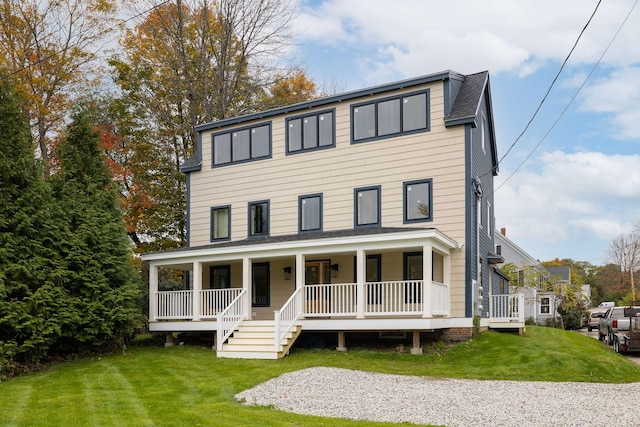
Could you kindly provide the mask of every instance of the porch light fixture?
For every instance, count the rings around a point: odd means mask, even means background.
[[[291,276],[292,268],[290,267],[285,267],[283,268],[284,280],[290,280]]]
[[[339,268],[339,264],[332,264],[331,267],[331,275],[334,279],[335,278],[338,276]]]

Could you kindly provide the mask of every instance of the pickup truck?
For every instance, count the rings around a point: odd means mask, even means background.
[[[625,317],[628,317],[630,327],[626,330],[619,330],[613,333],[613,348],[616,353],[624,353],[634,351],[640,351],[640,310],[630,307],[624,307],[624,311]]]
[[[631,308],[633,309],[640,310],[640,306],[634,306],[632,307],[613,307],[608,309],[604,316],[599,320],[599,330],[598,334],[600,341],[607,341],[609,345],[613,345],[614,333],[618,331],[629,331],[630,317],[625,315],[625,309]]]

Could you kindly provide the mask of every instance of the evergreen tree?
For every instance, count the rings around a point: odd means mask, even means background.
[[[63,319],[61,337],[55,348],[61,352],[77,351],[90,351],[102,348],[122,345],[132,334],[137,314],[136,301],[138,290],[138,278],[133,268],[130,246],[116,192],[111,185],[111,179],[99,149],[100,136],[91,123],[90,115],[84,110],[73,113],[72,121],[60,145],[58,154],[60,169],[51,180],[59,212],[64,214],[65,239],[61,240],[60,249],[65,272],[63,286],[75,314]]]
[[[0,378],[39,362],[60,334],[60,325],[55,314],[59,307],[64,304],[64,296],[56,285],[60,275],[57,265],[58,257],[54,247],[55,224],[52,220],[51,211],[52,200],[49,188],[41,179],[42,171],[34,159],[29,126],[8,80],[3,78],[0,82],[0,331]]]

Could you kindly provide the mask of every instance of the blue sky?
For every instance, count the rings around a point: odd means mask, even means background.
[[[602,2],[538,115],[526,133],[500,165],[500,172],[496,180],[495,206],[496,228],[507,228],[507,236],[537,259],[570,258],[599,265],[608,262],[606,254],[611,241],[640,222],[640,7],[635,0],[607,0]],[[598,0],[482,0],[393,0],[298,0],[299,13],[293,24],[296,40],[294,55],[311,78],[326,92],[340,92],[451,69],[463,73],[489,70],[499,155],[503,155],[525,127],[596,6]],[[564,115],[535,152],[531,153],[559,117],[606,49],[606,54]],[[509,179],[505,181],[528,155],[530,159]]]

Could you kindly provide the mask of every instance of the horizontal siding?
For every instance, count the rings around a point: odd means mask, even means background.
[[[323,193],[323,231],[354,228],[354,188],[381,185],[382,211],[382,227],[403,227],[403,182],[429,178],[433,179],[433,221],[414,225],[418,227],[434,227],[461,243],[465,242],[465,167],[464,126],[445,128],[443,118],[443,91],[441,82],[425,85],[430,88],[430,131],[411,135],[357,144],[350,144],[350,103],[335,104],[336,134],[336,147],[286,156],[285,143],[285,116],[272,117],[272,158],[264,160],[215,168],[211,168],[211,133],[203,133],[202,146],[203,163],[200,171],[191,173],[190,202],[190,246],[195,247],[210,243],[210,210],[211,206],[232,205],[232,240],[246,239],[248,224],[248,202],[269,199],[270,203],[270,235],[292,235],[298,232],[298,195]],[[464,255],[460,252],[452,254],[452,314],[464,314]],[[272,295],[272,303],[281,302],[284,295]],[[396,268],[402,268],[401,258]]]

